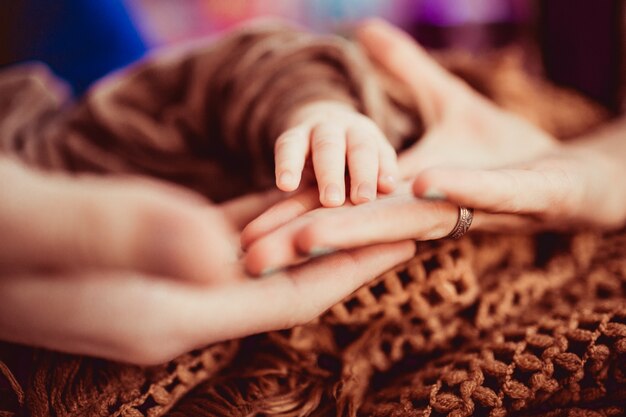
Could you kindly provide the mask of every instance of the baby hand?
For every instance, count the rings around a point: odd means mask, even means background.
[[[322,205],[329,207],[343,206],[346,194],[345,166],[347,161],[350,180],[350,199],[355,205],[376,199],[377,191],[387,193],[393,191],[398,173],[396,153],[376,124],[369,118],[359,113],[347,104],[326,101],[312,103],[298,110],[293,119],[292,126],[279,137],[275,145],[276,184],[282,191],[295,191],[299,186],[306,161],[310,155],[318,186]]]

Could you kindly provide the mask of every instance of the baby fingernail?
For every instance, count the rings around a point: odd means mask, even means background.
[[[312,257],[317,257],[333,253],[335,249],[319,247],[315,247],[309,251],[309,255]]]
[[[338,185],[334,184],[331,184],[326,187],[324,195],[326,201],[332,203],[340,203],[341,201],[341,190]]]
[[[396,179],[394,176],[390,175],[382,177],[384,178],[381,179],[388,184],[393,185],[396,183]]]
[[[369,201],[374,199],[376,191],[374,187],[370,184],[365,183],[360,185],[359,186],[357,190],[357,196],[359,199],[363,199]]]
[[[432,200],[445,200],[447,197],[445,193],[437,189],[433,188],[429,188],[423,193],[422,197],[423,199]]]
[[[279,179],[279,183],[283,185],[290,185],[293,181],[294,177],[292,173],[288,171],[284,171],[284,172],[280,174]]]

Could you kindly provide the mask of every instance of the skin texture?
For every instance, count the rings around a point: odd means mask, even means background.
[[[364,204],[322,208],[318,190],[308,190],[282,200],[274,194],[252,196],[217,206],[177,187],[143,179],[116,177],[72,177],[39,173],[0,158],[0,293],[0,339],[142,364],[160,363],[195,347],[230,338],[292,326],[310,320],[378,274],[412,256],[415,247],[407,239],[434,239],[446,236],[456,223],[458,203],[477,208],[473,229],[524,230],[575,228],[588,225],[606,228],[623,227],[626,216],[626,190],[620,186],[626,173],[625,121],[563,145],[526,122],[491,105],[437,65],[430,57],[401,31],[376,20],[361,27],[357,35],[366,50],[411,91],[425,118],[427,133],[421,141],[399,157],[402,180],[394,192]],[[251,279],[244,271],[264,275],[262,279]],[[239,240],[247,253],[239,259]],[[523,135],[525,145],[520,144],[514,135]],[[263,212],[241,232],[241,227]]]
[[[305,193],[279,203],[245,228],[242,234],[242,243],[246,251],[246,268],[253,273],[268,267],[277,268],[300,262],[308,256],[342,249],[412,238],[420,240],[438,239],[447,236],[456,223],[459,205],[475,208],[473,230],[511,231],[568,230],[589,227],[612,229],[622,227],[626,222],[626,188],[619,186],[626,174],[626,121],[621,121],[589,135],[563,144],[524,120],[497,108],[472,90],[461,80],[447,72],[407,35],[389,24],[376,20],[363,24],[357,32],[358,39],[374,60],[407,86],[424,117],[427,132],[418,143],[399,156],[400,173],[405,179],[393,194],[356,207],[323,208]],[[271,253],[272,247],[284,249],[280,255]]]
[[[179,188],[154,181],[132,178],[73,177],[39,173],[5,159],[0,159],[0,177],[4,179],[0,192],[0,302],[0,339],[75,353],[85,354],[141,364],[161,363],[191,349],[222,340],[291,326],[309,321],[375,276],[412,256],[415,246],[407,241],[343,252],[258,279],[249,278],[238,259],[239,228],[277,200],[276,193],[250,196],[219,206],[211,205],[202,198]]]
[[[560,143],[546,133],[522,119],[496,107],[473,91],[459,79],[446,72],[403,32],[381,21],[373,21],[362,26],[358,35],[365,49],[392,74],[409,87],[424,114],[428,130],[422,141],[400,157],[403,176],[414,177],[412,188],[416,197],[441,199],[453,204],[468,206],[482,211],[477,226],[485,229],[506,226],[515,229],[568,229],[591,226],[606,228],[622,227],[626,217],[626,191],[621,187],[613,187],[623,177],[626,164],[626,145],[623,138],[626,133],[626,123],[621,121],[566,144]],[[423,68],[422,74],[406,69]]]
[[[398,169],[395,151],[376,124],[371,120],[346,104],[328,101],[311,103],[297,110],[291,120],[290,127],[279,137],[275,145],[276,185],[283,191],[294,191],[299,187],[306,162],[310,160],[318,186],[320,203],[327,207],[339,207],[346,201],[346,182],[345,173],[347,164],[350,182],[349,198],[352,203],[358,204],[374,200],[378,191],[385,193],[393,191],[398,174]]]

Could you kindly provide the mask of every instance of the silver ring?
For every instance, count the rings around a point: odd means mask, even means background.
[[[465,235],[468,231],[472,223],[473,219],[473,209],[459,206],[459,212],[457,222],[453,230],[445,237],[453,239],[458,239]]]

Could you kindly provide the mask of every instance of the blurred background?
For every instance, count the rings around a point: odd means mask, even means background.
[[[624,0],[309,0],[4,0],[0,10],[0,67],[30,60],[43,61],[72,85],[76,94],[81,94],[93,81],[114,70],[135,61],[151,49],[206,37],[213,37],[233,26],[254,18],[272,16],[292,21],[318,32],[341,32],[362,19],[373,16],[382,17],[405,29],[429,48],[458,48],[477,54],[514,44],[529,52],[528,56],[536,57],[548,76],[557,83],[574,88],[616,110],[619,100],[618,90],[623,80],[624,42]]]

